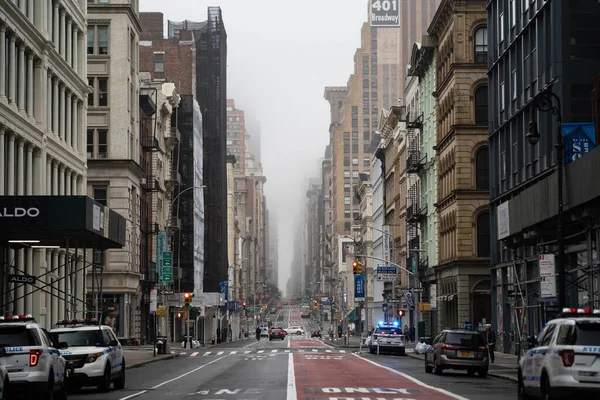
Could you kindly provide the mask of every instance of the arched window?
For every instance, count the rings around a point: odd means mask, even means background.
[[[487,46],[488,42],[487,37],[487,27],[484,26],[479,28],[475,31],[474,37],[474,41],[475,63],[487,63]]]
[[[481,85],[475,90],[474,97],[475,124],[480,125],[488,125],[488,89],[487,85]]]
[[[480,214],[477,219],[476,225],[477,229],[477,257],[490,257],[490,215],[489,211],[485,211]]]
[[[489,190],[489,151],[487,147],[483,147],[477,151],[475,157],[476,188],[476,189],[485,190]]]

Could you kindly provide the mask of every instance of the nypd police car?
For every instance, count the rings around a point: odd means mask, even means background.
[[[595,399],[600,398],[600,310],[594,310],[566,308],[560,317],[549,322],[535,339],[530,338],[531,347],[519,362],[518,377],[519,399],[529,399],[540,396],[545,399],[551,399],[587,395]]]
[[[69,381],[70,387],[76,389],[86,386],[97,386],[99,390],[105,392],[109,391],[112,382],[116,389],[123,389],[125,385],[125,361],[122,348],[111,327],[103,325],[98,325],[98,321],[94,319],[84,320],[67,320],[57,323],[57,327],[50,331],[50,335],[57,341],[68,343],[68,348],[61,350],[61,354],[73,367],[74,371]]]
[[[65,359],[59,354],[59,349],[66,346],[53,341],[46,330],[35,322],[34,318],[29,315],[12,316],[0,317],[0,348],[4,349],[0,353],[0,362],[8,372],[8,380],[2,383],[9,382],[11,392],[30,391],[42,396],[41,398],[66,400],[68,394],[66,383],[66,377],[69,372]]]
[[[2,363],[1,358],[5,356],[6,354],[5,348],[0,347],[0,400],[8,399],[7,393],[9,388],[9,381],[8,372],[6,368]]]
[[[405,355],[405,338],[397,321],[392,322],[379,322],[375,330],[371,336],[371,341],[369,347],[371,354],[375,354],[378,352],[393,352],[401,355]]]

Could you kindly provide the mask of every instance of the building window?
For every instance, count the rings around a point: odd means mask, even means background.
[[[352,165],[357,166],[359,163],[359,161],[357,157],[354,157],[352,160]]]
[[[363,164],[365,166],[370,166],[370,158],[368,157],[364,157]]]
[[[88,96],[88,106],[93,107],[104,107],[108,106],[108,77],[88,77],[88,83],[95,91]]]
[[[358,178],[359,176],[359,172],[357,171],[353,171],[352,173],[352,177],[354,178]]]
[[[86,151],[88,159],[104,159],[108,158],[108,129],[88,129],[87,132],[87,151]]]
[[[502,112],[505,108],[505,85],[503,81],[500,85],[500,94],[499,92],[500,98],[500,109]]]
[[[351,214],[351,211],[349,209],[345,209],[344,212],[344,217],[346,218],[350,218]]]
[[[489,158],[488,160],[489,151],[487,147],[483,147],[477,151],[475,156],[476,184],[476,189],[487,190],[489,189]]]
[[[106,207],[108,206],[108,197],[107,199],[108,191],[108,187],[105,185],[100,185],[96,186],[93,186],[92,191],[93,199],[99,203]]]
[[[517,12],[516,7],[516,0],[511,0],[511,27],[515,27],[516,25],[516,16]]]
[[[163,53],[155,53],[154,56],[155,68],[155,72],[163,72],[165,71],[164,66],[165,68],[164,62],[164,58],[165,54]]]
[[[349,205],[351,204],[351,200],[349,196],[345,196],[347,197],[344,197],[344,203],[345,205]]]
[[[345,193],[349,193],[351,189],[351,187],[349,183],[345,183],[347,184],[344,184],[344,191]]]
[[[488,125],[488,89],[487,85],[479,86],[475,91],[474,97],[475,119],[475,124]]]
[[[344,157],[344,166],[350,166],[350,157]]]
[[[503,42],[504,38],[504,13],[501,13],[499,16],[499,30],[498,35],[499,33],[499,39],[498,41],[499,43]]]
[[[474,46],[475,54],[475,63],[487,63],[487,47],[488,43],[487,32],[487,27],[479,27],[475,32],[475,42]]]
[[[490,215],[488,211],[484,211],[477,218],[477,257],[490,257]]]
[[[529,2],[532,0],[523,0],[523,7],[524,11],[527,11],[529,8]]]
[[[344,178],[350,178],[350,171],[344,171]]]
[[[108,26],[104,25],[89,25],[87,32],[87,55],[104,55],[108,54]]]
[[[511,77],[512,85],[512,99],[515,100],[516,100],[517,96],[517,75],[516,70],[515,68],[512,72]]]

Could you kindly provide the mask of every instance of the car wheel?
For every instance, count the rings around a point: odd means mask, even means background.
[[[433,373],[437,375],[441,375],[443,371],[441,367],[438,363],[437,358],[434,358]]]
[[[478,371],[478,373],[479,377],[483,378],[487,377],[488,373],[488,368],[483,368]]]
[[[433,368],[432,367],[428,365],[426,358],[425,360],[425,372],[428,373],[432,373]]]
[[[98,390],[101,392],[105,392],[103,393],[109,392],[110,388],[111,378],[111,369],[109,364],[107,364],[105,368],[104,374],[102,378],[102,380],[98,385]]]
[[[376,352],[374,348],[372,347],[369,348],[370,354],[376,354]]]
[[[114,385],[115,389],[119,389],[120,390],[125,388],[125,372],[126,368],[125,364],[125,360],[123,359],[120,372],[119,377],[114,383]]]
[[[303,333],[300,331],[299,331],[295,334],[300,335]]]
[[[54,373],[51,369],[50,373],[50,377],[49,377],[44,397],[47,400],[54,400]]]
[[[518,400],[531,400],[534,398],[533,397],[526,393],[525,390],[521,371],[519,369],[518,376]]]
[[[10,399],[11,397],[9,386],[9,381],[8,377],[6,377],[3,383],[3,400]]]
[[[472,368],[468,368],[467,371],[467,375],[470,376],[474,376],[475,374],[475,370]]]
[[[59,390],[56,394],[55,399],[60,400],[67,400],[68,398],[68,390],[67,385],[64,379],[63,378],[63,382],[62,382]],[[66,377],[66,372],[65,375]]]
[[[548,376],[546,372],[544,372],[542,376],[541,383],[541,385],[542,399],[547,400],[552,400],[556,398],[551,394],[551,387]]]

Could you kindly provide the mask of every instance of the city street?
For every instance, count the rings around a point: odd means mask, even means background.
[[[440,376],[425,374],[422,362],[413,358],[381,355],[355,354],[356,349],[336,348],[317,339],[310,339],[311,324],[306,324],[307,334],[287,338],[282,341],[256,340],[245,340],[207,348],[191,349],[178,349],[180,356],[174,359],[161,361],[128,370],[126,390],[112,390],[109,394],[98,393],[94,388],[71,394],[70,399],[93,400],[97,399],[124,400],[136,398],[141,400],[160,399],[290,399],[416,399],[438,400],[455,399],[488,400],[516,398],[516,383],[494,378],[469,377],[464,373],[447,372]],[[300,321],[297,310],[287,311],[283,321]]]

